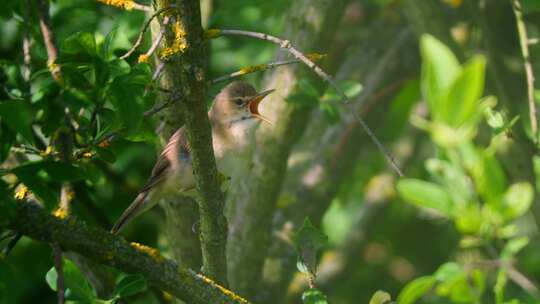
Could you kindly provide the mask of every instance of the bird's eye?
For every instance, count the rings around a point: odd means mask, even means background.
[[[237,106],[239,106],[243,105],[244,101],[241,99],[235,99],[234,102]]]

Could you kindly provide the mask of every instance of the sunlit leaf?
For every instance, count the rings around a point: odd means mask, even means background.
[[[406,179],[401,179],[397,185],[397,189],[401,197],[405,200],[420,207],[433,209],[449,217],[452,216],[453,208],[453,203],[449,194],[446,189],[436,184],[417,179],[412,179],[408,178]]]
[[[511,185],[505,193],[502,200],[503,208],[503,213],[506,219],[513,219],[518,217],[522,215],[528,211],[533,201],[533,196],[534,194],[532,186],[526,182],[522,182]]]
[[[388,293],[384,291],[379,290],[374,293],[369,302],[369,304],[390,304],[391,302],[391,295]]]
[[[440,107],[437,111],[441,113],[441,119],[445,122],[454,127],[458,127],[467,123],[471,125],[475,123],[472,119],[474,114],[478,112],[478,102],[482,94],[484,87],[484,78],[486,61],[484,57],[478,56],[473,58],[470,62],[466,64],[458,76],[449,88],[448,94],[442,100]]]
[[[328,304],[327,298],[326,297],[320,290],[316,289],[307,289],[302,295],[302,299],[304,304]]]
[[[434,37],[426,34],[421,37],[420,47],[422,58],[422,72],[421,83],[422,91],[428,103],[431,114],[436,119],[441,116],[443,99],[447,94],[448,90],[461,71],[461,68],[457,59],[448,47]]]
[[[407,284],[400,293],[397,299],[397,304],[413,304],[424,295],[433,287],[436,282],[436,278],[432,276],[424,276],[415,279]]]
[[[30,107],[24,101],[20,100],[5,100],[0,102],[0,118],[13,132],[18,133],[25,139],[30,143],[33,143],[33,138],[31,129],[31,125],[33,117]]]
[[[69,260],[65,259],[63,261],[63,274],[66,299],[80,301],[83,303],[95,303],[96,297],[94,292],[84,276],[76,265]],[[55,291],[57,290],[57,280],[58,274],[55,267],[52,267],[47,273],[45,278],[50,288]]]

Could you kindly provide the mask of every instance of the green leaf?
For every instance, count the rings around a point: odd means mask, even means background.
[[[437,281],[442,282],[449,280],[453,278],[462,273],[463,273],[463,268],[458,263],[452,262],[447,262],[439,267],[435,273],[434,275],[437,280]]]
[[[64,162],[54,161],[45,161],[40,161],[28,163],[17,167],[10,171],[19,177],[22,176],[30,177],[28,176],[34,176],[40,173],[40,171],[44,171],[47,175],[52,181],[63,182],[76,181],[84,179],[80,169],[72,164]]]
[[[397,185],[397,189],[401,197],[405,200],[417,206],[436,210],[446,216],[451,217],[453,212],[453,203],[450,194],[444,188],[439,185],[432,183],[416,179],[401,179]]]
[[[316,289],[307,289],[302,295],[302,299],[304,304],[328,304],[327,298],[326,297],[320,290]]]
[[[61,46],[62,52],[69,54],[85,53],[89,55],[96,55],[96,43],[95,38],[93,33],[87,32],[77,32],[64,40]]]
[[[316,274],[317,256],[318,251],[327,244],[328,238],[323,233],[313,226],[309,219],[306,217],[302,226],[294,236],[294,242],[298,255],[298,259],[301,265],[306,267],[300,267],[299,270],[304,272],[307,270],[309,274]]]
[[[529,244],[529,238],[527,237],[518,237],[520,238],[516,238],[509,240],[505,246],[502,251],[501,256],[502,259],[509,260],[515,256],[520,251],[526,246]]]
[[[448,47],[431,35],[424,34],[421,38],[420,47],[422,58],[422,70],[421,83],[422,91],[427,102],[432,116],[436,120],[441,114],[443,99],[448,94],[448,90],[456,78],[461,73],[461,68],[457,59]]]
[[[141,292],[146,290],[147,286],[146,281],[142,275],[127,275],[123,277],[117,285],[114,294],[120,297],[127,297]]]
[[[5,124],[14,132],[19,134],[30,143],[33,143],[33,138],[31,128],[33,117],[32,111],[25,101],[16,100],[5,100],[0,102],[0,117]]]
[[[519,182],[521,183],[516,183],[510,186],[507,191],[506,191],[502,200],[503,208],[503,215],[507,220],[514,219],[522,215],[529,210],[533,201],[534,192],[532,187],[529,183],[525,182]]]
[[[499,210],[501,200],[506,188],[506,176],[498,160],[492,155],[479,151],[481,159],[474,163],[471,172],[479,194],[480,194],[487,204],[488,204],[496,210]]]
[[[143,116],[143,111],[142,98],[144,87],[148,80],[148,75],[133,70],[130,74],[116,77],[110,85],[110,94],[111,100],[115,108],[116,117],[120,120],[123,126],[129,131],[135,131],[141,123]]]
[[[348,99],[352,99],[360,94],[363,88],[362,84],[356,81],[348,80],[350,81],[346,81],[342,84],[340,86],[345,94],[348,98]]]
[[[473,126],[476,122],[471,120],[478,111],[478,101],[483,92],[484,86],[485,71],[486,59],[481,56],[475,56],[469,63],[465,65],[462,71],[452,84],[449,89],[448,95],[443,99],[438,110],[441,114],[441,119],[445,122],[454,127],[458,127],[466,123]]]
[[[391,302],[391,298],[390,294],[384,291],[379,290],[374,293],[369,302],[369,304],[390,304]]]
[[[328,102],[322,102],[319,104],[319,108],[321,112],[328,121],[332,124],[338,123],[341,117],[341,116],[338,109],[337,109],[336,105]]]
[[[407,284],[404,288],[400,293],[397,299],[397,304],[413,304],[430,290],[436,282],[436,278],[432,276],[424,276],[416,279]]]
[[[66,289],[65,292],[66,299],[71,300],[80,301],[83,303],[93,304],[97,300],[96,295],[83,275],[75,264],[69,260],[65,259],[63,261],[63,270],[64,284]],[[47,273],[45,279],[52,290],[57,291],[57,284],[56,284],[58,275],[54,266]]]

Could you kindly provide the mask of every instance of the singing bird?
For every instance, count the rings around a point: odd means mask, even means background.
[[[224,87],[216,97],[208,114],[212,129],[213,146],[218,171],[227,176],[231,176],[238,167],[241,156],[248,147],[255,129],[260,121],[270,123],[268,119],[260,114],[258,107],[263,98],[274,90],[269,90],[258,93],[252,85],[242,81],[235,81]],[[137,196],[116,222],[111,230],[112,233],[118,233],[129,221],[158,203],[160,199],[164,198],[172,193],[189,191],[195,187],[195,182],[192,169],[192,160],[189,146],[183,126],[173,134],[158,158],[149,178]]]

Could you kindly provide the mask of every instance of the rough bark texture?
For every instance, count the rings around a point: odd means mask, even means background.
[[[227,204],[229,208],[230,228],[228,252],[229,264],[229,281],[239,293],[255,299],[260,280],[262,267],[270,240],[272,217],[287,168],[287,161],[291,150],[304,131],[315,103],[304,103],[292,100],[285,101],[291,94],[302,90],[297,83],[301,79],[310,82],[322,91],[322,86],[304,66],[289,66],[272,72],[267,75],[266,88],[276,89],[276,93],[269,96],[267,101],[261,104],[262,113],[269,116],[274,123],[273,127],[263,126],[258,131],[251,166],[243,179],[233,186]],[[297,48],[305,52],[324,51],[324,47],[329,45],[345,1],[324,1],[297,1],[293,4],[287,21],[289,30],[284,33],[281,38],[288,39]]]
[[[174,2],[177,8],[171,27],[164,42],[165,48],[181,44],[181,51],[169,58],[165,66],[165,77],[168,81],[174,96],[181,96],[180,101],[174,104],[165,115],[165,123],[166,133],[179,127],[179,113],[183,113],[184,122],[191,149],[191,154],[199,197],[198,201],[200,216],[200,237],[202,253],[203,269],[204,273],[221,283],[227,286],[227,273],[225,249],[227,234],[227,223],[223,213],[223,195],[220,189],[212,146],[211,129],[207,113],[207,105],[206,68],[207,64],[206,49],[201,23],[200,2],[193,0],[179,0]],[[168,7],[172,1],[158,1],[158,8]]]
[[[125,272],[142,274],[147,280],[149,284],[168,292],[181,299],[190,303],[248,303],[246,301],[208,279],[184,268],[179,267],[173,260],[166,259],[155,249],[135,243],[129,243],[122,238],[96,228],[87,226],[70,217],[62,219],[49,214],[35,203],[29,202],[16,204],[4,202],[0,204],[5,212],[0,219],[0,224],[5,224],[12,229],[36,240],[52,243],[57,243],[65,251],[73,251],[94,261],[117,268]]]

